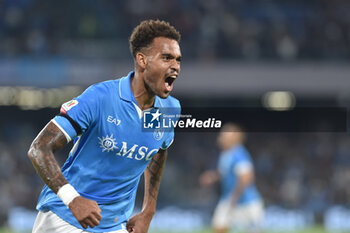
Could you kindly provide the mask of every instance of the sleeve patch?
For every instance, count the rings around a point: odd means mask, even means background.
[[[242,162],[238,164],[234,167],[234,172],[239,175],[250,172],[253,170],[253,167],[251,163],[247,162]]]
[[[66,111],[68,111],[75,106],[78,105],[79,102],[76,100],[71,100],[67,102],[62,105],[60,111],[65,114],[68,112]]]

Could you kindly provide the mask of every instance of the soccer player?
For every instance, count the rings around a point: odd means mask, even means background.
[[[171,108],[180,109],[179,101],[169,95],[173,88],[174,82],[180,71],[181,52],[179,47],[180,35],[178,31],[167,22],[156,20],[148,20],[140,23],[133,31],[129,41],[130,49],[134,59],[134,70],[121,79],[102,82],[91,86],[76,98],[62,105],[59,115],[50,121],[43,129],[34,140],[29,150],[28,155],[41,178],[46,184],[41,193],[37,206],[39,212],[33,228],[33,233],[39,233],[124,232],[143,233],[147,232],[152,218],[155,212],[159,186],[167,155],[167,148],[171,145],[174,135],[173,130],[160,132],[146,132],[142,130],[143,120],[143,111],[148,109]],[[142,211],[131,218],[134,206],[136,192],[140,177],[144,172],[145,190]],[[53,153],[71,141],[74,140],[74,145],[62,169],[59,168]]]
[[[244,134],[238,125],[228,123],[223,126],[218,138],[218,144],[222,151],[219,158],[217,170],[209,170],[203,173],[200,177],[200,185],[207,187],[218,181],[221,181],[221,195],[220,200],[214,212],[212,222],[213,232],[218,233],[227,233],[232,226],[251,232],[260,232],[259,226],[263,216],[263,202],[254,184],[254,175],[253,164],[249,153],[242,144],[244,140]]]

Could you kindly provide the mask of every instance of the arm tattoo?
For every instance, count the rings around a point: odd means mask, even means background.
[[[57,127],[54,123],[50,122],[45,127],[34,140],[29,150],[28,155],[31,160],[34,167],[41,178],[56,194],[61,187],[68,182],[64,177],[58,164],[55,158],[53,153],[65,145],[67,141],[64,135]]]
[[[147,168],[147,172],[149,177],[149,181],[148,190],[145,190],[145,192],[148,192],[149,196],[150,196],[155,200],[157,200],[158,193],[160,185],[160,183],[167,156],[167,152],[165,150],[164,152],[160,152],[155,155],[152,159],[150,163]],[[146,187],[147,189],[147,184]]]

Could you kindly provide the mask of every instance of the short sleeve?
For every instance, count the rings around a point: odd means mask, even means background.
[[[251,171],[252,171],[253,167],[251,163],[249,162],[242,162],[238,164],[234,167],[234,172],[239,175],[247,173]]]
[[[79,96],[67,102],[62,105],[60,110],[60,114],[54,118],[55,124],[59,127],[62,132],[66,134],[72,139],[73,139],[80,134],[85,132],[89,127],[91,125],[96,121],[99,111],[98,105],[99,97],[97,88],[93,85],[87,89]]]
[[[252,162],[250,158],[249,152],[242,148],[236,152],[236,161],[233,167],[233,171],[234,173],[239,175],[247,173],[252,171],[253,170],[253,166]]]
[[[170,131],[172,132],[169,132],[167,137],[166,138],[163,142],[161,148],[162,149],[164,150],[169,148],[173,142],[174,140],[174,131]]]

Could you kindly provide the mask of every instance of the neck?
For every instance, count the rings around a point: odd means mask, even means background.
[[[133,77],[131,77],[131,89],[134,96],[140,109],[143,110],[151,108],[153,106],[155,99],[155,95],[150,93],[147,89],[145,85],[143,77],[140,73],[136,71]]]
[[[223,147],[223,151],[227,151],[233,148],[234,147],[235,147],[240,143],[234,143],[227,145],[224,149]]]

